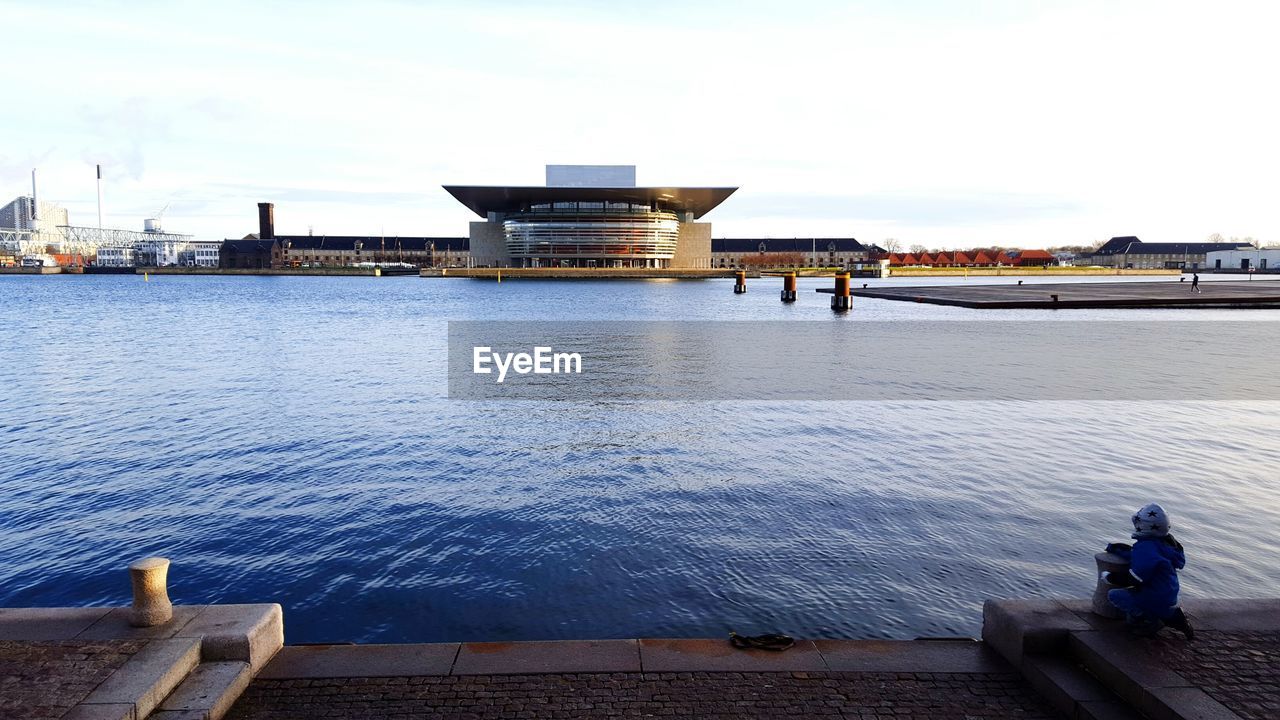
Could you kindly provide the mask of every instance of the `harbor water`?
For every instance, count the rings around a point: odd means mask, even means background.
[[[1280,404],[1270,402],[1184,402],[1175,393],[1149,401],[783,402],[619,402],[602,389],[598,402],[466,401],[446,397],[447,320],[778,320],[825,323],[952,319],[1249,321],[1272,333],[1280,311],[1174,310],[986,311],[856,298],[852,313],[832,314],[824,280],[801,278],[797,304],[779,303],[780,280],[749,280],[747,294],[733,295],[731,281],[488,281],[405,277],[0,276],[0,606],[124,605],[130,601],[126,563],[149,554],[171,557],[170,594],[175,603],[280,602],[285,608],[287,642],[409,642],[701,636],[778,631],[805,637],[876,638],[977,635],[986,597],[1088,596],[1094,587],[1092,552],[1127,537],[1128,514],[1147,501],[1164,504],[1190,559],[1182,580],[1185,596],[1254,597],[1280,595],[1274,564],[1280,548]],[[1016,278],[867,281],[872,283],[1017,282]],[[1160,370],[1160,348],[1128,361]]]

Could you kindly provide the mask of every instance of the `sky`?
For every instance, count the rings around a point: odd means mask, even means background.
[[[95,163],[103,164],[106,225],[136,229],[162,208],[165,229],[215,240],[256,231],[256,202],[274,202],[278,233],[463,236],[474,216],[440,188],[445,184],[541,185],[545,164],[635,164],[640,185],[735,186],[741,189],[708,216],[715,237],[846,237],[948,248],[994,245],[1032,247],[1095,243],[1120,234],[1155,241],[1199,241],[1214,233],[1280,243],[1280,130],[1274,38],[1280,11],[1267,2],[1009,1],[735,2],[386,2],[0,2],[7,98],[0,125],[0,203],[30,192],[30,169],[39,168],[40,197],[67,207],[73,224],[96,224]]]

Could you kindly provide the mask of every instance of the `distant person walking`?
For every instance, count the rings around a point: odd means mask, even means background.
[[[1191,290],[1194,293],[1198,293],[1202,292],[1199,287],[1199,278],[1198,273],[1193,273],[1193,277],[1192,281]]]

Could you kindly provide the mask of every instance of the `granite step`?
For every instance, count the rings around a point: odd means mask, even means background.
[[[1078,663],[1071,659],[1053,655],[1030,655],[1024,658],[1022,674],[1032,689],[1047,701],[1061,717],[1071,720],[1143,720],[1143,715],[1132,708]]]
[[[152,720],[221,720],[248,686],[253,676],[249,663],[240,661],[201,662],[185,679],[159,706],[155,712],[148,716]]]
[[[68,713],[63,717],[73,720],[139,720],[148,716],[175,690],[199,663],[201,642],[198,638],[174,638],[151,641],[104,681]]]
[[[1163,720],[1239,720],[1239,716],[1210,696],[1196,685],[1144,653],[1135,651],[1134,639],[1121,632],[1087,631],[1071,633],[1069,643],[1071,655],[1104,685],[1130,706],[1137,709],[1148,717]]]

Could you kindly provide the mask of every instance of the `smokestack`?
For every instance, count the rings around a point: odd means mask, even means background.
[[[35,223],[39,216],[39,212],[37,188],[37,172],[34,167],[32,170],[32,198],[31,217],[32,229],[35,229]]]
[[[259,217],[259,239],[275,239],[274,229],[273,203],[263,203],[258,203]]]
[[[103,226],[102,201],[103,197],[102,192],[102,179],[101,164],[96,164],[97,178],[97,189],[98,211],[98,228],[101,230]]]

